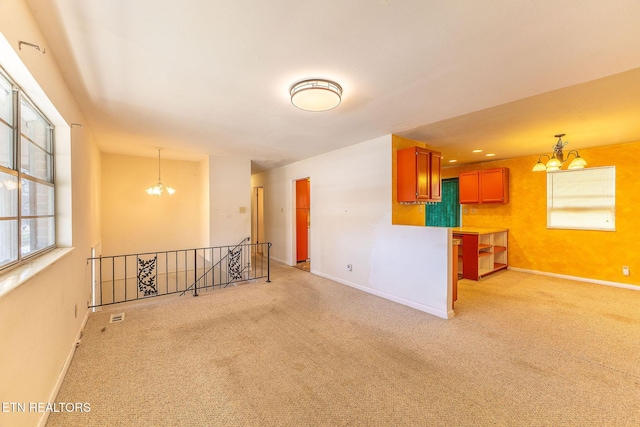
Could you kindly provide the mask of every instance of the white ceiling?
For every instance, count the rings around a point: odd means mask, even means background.
[[[101,151],[155,157],[155,147],[164,147],[163,158],[196,160],[207,155],[239,156],[253,160],[254,170],[268,169],[394,132],[439,147],[447,160],[457,157],[461,163],[482,160],[469,152],[477,147],[502,158],[550,151],[557,133],[566,133],[572,148],[640,140],[640,2],[636,0],[491,0],[297,0],[26,0],[43,32],[44,40],[32,40],[54,56],[85,117],[72,118],[90,128]],[[292,107],[287,93],[291,85],[301,79],[318,77],[337,81],[344,89],[342,105],[325,113],[309,113]]]

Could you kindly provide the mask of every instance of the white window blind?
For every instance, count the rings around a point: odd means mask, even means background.
[[[615,231],[615,166],[550,172],[547,175],[547,227],[552,228]]]

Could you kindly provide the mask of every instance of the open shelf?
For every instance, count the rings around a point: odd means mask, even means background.
[[[507,255],[508,251],[507,246],[507,230],[503,229],[491,229],[471,228],[467,229],[461,228],[454,231],[455,238],[460,238],[464,244],[459,246],[458,267],[458,271],[462,271],[463,277],[467,279],[476,280],[498,270],[508,268]]]

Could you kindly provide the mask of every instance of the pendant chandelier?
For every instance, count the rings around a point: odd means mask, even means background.
[[[158,148],[158,180],[157,184],[151,187],[147,188],[146,192],[150,195],[161,196],[165,190],[170,195],[174,194],[176,190],[169,186],[164,186],[161,182],[160,156],[161,148]]]
[[[566,159],[564,158],[563,147],[567,145],[569,141],[562,141],[562,137],[566,134],[558,134],[554,136],[559,139],[553,148],[553,152],[551,156],[547,155],[541,155],[531,171],[535,172],[542,171],[555,171],[560,169],[573,153],[575,157],[569,164],[568,169],[583,169],[587,162],[582,158],[580,156],[577,150],[572,150],[568,152]],[[542,157],[549,159],[546,164],[541,161]]]

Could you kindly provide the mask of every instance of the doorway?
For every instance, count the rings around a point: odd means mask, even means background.
[[[310,253],[309,248],[310,226],[310,178],[305,178],[296,181],[295,199],[296,223],[295,248],[296,246],[296,267],[306,271],[310,271]]]

